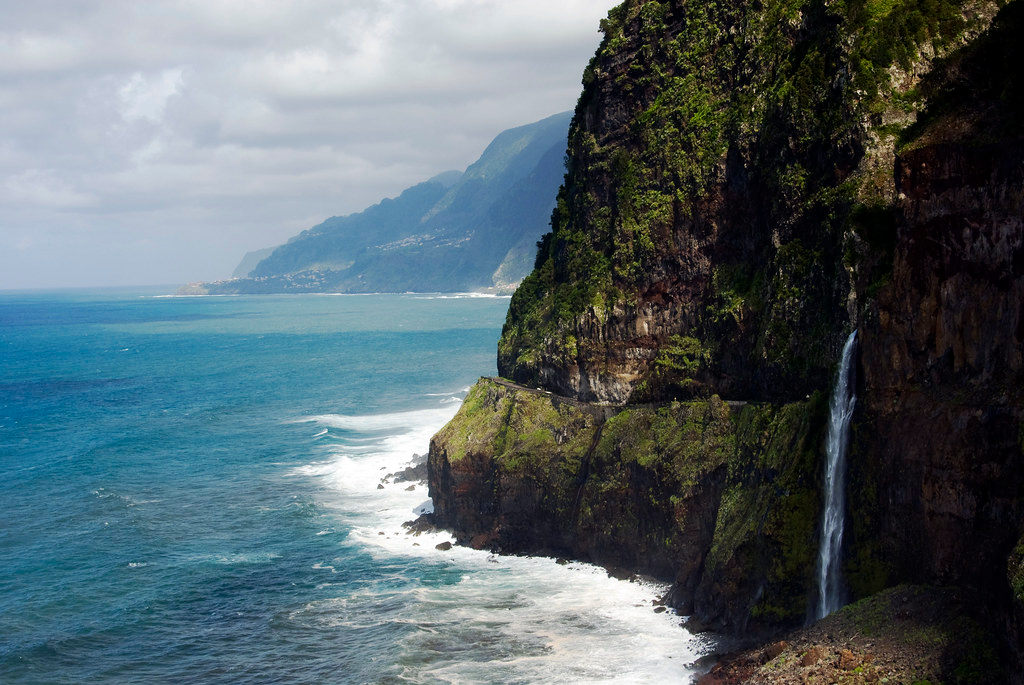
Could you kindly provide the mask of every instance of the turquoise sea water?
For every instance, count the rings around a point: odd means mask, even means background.
[[[137,292],[0,293],[0,682],[542,682],[685,679],[703,646],[678,627],[678,618],[650,610],[657,586],[617,581],[586,565],[559,566],[549,559],[498,557],[467,549],[435,550],[447,536],[407,536],[400,525],[428,503],[425,486],[378,482],[426,451],[429,436],[454,414],[467,388],[478,376],[493,374],[496,342],[508,303],[504,298],[414,295],[175,298]]]

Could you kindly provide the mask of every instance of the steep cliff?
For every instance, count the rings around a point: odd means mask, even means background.
[[[749,631],[804,618],[807,589],[813,575],[815,517],[819,503],[815,472],[824,404],[820,396],[787,405],[727,403],[717,397],[658,405],[614,407],[582,402],[492,379],[482,379],[471,391],[458,415],[431,442],[428,470],[436,523],[451,528],[462,543],[508,551],[564,555],[642,572],[675,582],[671,604],[730,630]]]
[[[892,193],[891,159],[895,132],[920,104],[915,75],[936,51],[959,43],[983,26],[995,3],[978,3],[962,13],[960,3],[783,1],[757,2],[733,1],[716,3],[629,1],[613,10],[603,27],[607,38],[584,74],[584,88],[570,132],[568,177],[534,273],[515,296],[499,349],[500,375],[583,398],[619,402],[718,393],[732,398],[788,400],[827,386],[839,347],[852,326],[850,269],[845,260],[858,218]]]
[[[1020,666],[1024,561],[1024,377],[1024,91],[1021,87],[1024,3],[877,0],[683,2],[630,0],[609,13],[602,46],[584,74],[584,87],[570,131],[568,173],[532,273],[514,295],[499,346],[499,374],[552,395],[486,382],[431,445],[431,487],[440,520],[467,541],[513,550],[550,551],[641,569],[675,581],[671,601],[714,625],[738,632],[779,629],[804,622],[811,604],[821,498],[824,407],[844,337],[857,327],[860,343],[849,491],[850,522],[844,566],[853,599],[901,582],[968,587],[1009,640],[998,648],[1005,659]],[[561,423],[568,411],[591,417]]]
[[[1024,26],[1024,5],[1018,2],[1005,6],[986,35],[950,55],[920,83],[931,104],[904,136],[894,164],[896,197],[889,209],[894,231],[891,269],[879,282],[877,296],[864,299],[861,312],[863,399],[854,436],[852,514],[858,526],[850,547],[849,578],[860,595],[897,580],[981,587],[996,611],[1009,620],[1012,594],[1007,561],[1024,531],[1024,214],[1024,51],[1019,44]],[[1019,631],[1013,645],[1021,649]]]

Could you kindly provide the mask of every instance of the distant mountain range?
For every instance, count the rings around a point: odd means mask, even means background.
[[[230,280],[191,284],[178,291],[187,294],[314,292],[448,292],[486,289],[509,290],[532,270],[537,241],[547,230],[563,175],[570,111],[500,133],[465,173],[449,170],[358,213],[328,219],[277,247],[247,253]]]

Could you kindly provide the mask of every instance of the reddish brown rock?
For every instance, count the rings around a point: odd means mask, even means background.
[[[773,660],[783,653],[790,645],[784,641],[780,641],[770,645],[764,650],[763,657],[763,661],[766,662]]]
[[[492,544],[493,536],[488,533],[482,533],[472,537],[469,543],[469,546],[476,550],[487,549]]]
[[[1019,83],[1006,83],[1019,69],[1004,70],[1004,64],[1023,62],[1019,38],[1024,16],[1022,5],[1010,5],[996,19],[996,29],[976,46],[958,53],[925,84],[932,92],[957,94],[942,117],[924,118],[916,140],[897,156],[894,170],[897,190],[891,275],[865,310],[861,329],[859,405],[854,423],[850,486],[854,528],[849,539],[860,559],[851,566],[853,586],[863,593],[895,580],[965,586],[981,593],[993,607],[991,613],[1009,639],[1006,648],[1019,654],[1013,671],[1024,674],[1024,634],[1008,603],[1007,558],[1021,537],[1024,518],[1024,136]]]
[[[814,666],[816,664],[820,661],[824,654],[824,650],[818,646],[813,646],[803,654],[800,661],[800,665],[804,667]]]
[[[936,588],[901,586],[883,592],[833,614],[812,626],[787,634],[785,653],[797,653],[801,658],[765,659],[766,648],[754,648],[724,656],[699,683],[777,685],[887,682],[891,683],[942,682],[1003,683],[1009,674],[1000,671],[991,650],[995,635],[984,632],[976,621],[968,617],[974,603],[950,591]],[[891,620],[891,610],[901,605],[909,615],[906,620]]]
[[[840,651],[837,663],[838,668],[845,671],[849,671],[853,670],[859,666],[862,660],[849,649],[842,649]]]

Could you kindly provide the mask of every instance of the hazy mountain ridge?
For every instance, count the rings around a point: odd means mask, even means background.
[[[352,292],[461,291],[514,285],[533,267],[536,242],[546,230],[564,172],[564,158],[570,111],[500,133],[464,172],[449,170],[355,214],[331,218],[298,234],[246,270],[247,277],[189,286],[185,290],[199,293]],[[244,260],[235,274],[243,272]]]
[[[232,278],[244,278],[249,277],[251,273],[260,262],[271,255],[275,247],[262,248],[264,249],[254,250],[246,253],[241,261],[232,273]]]

